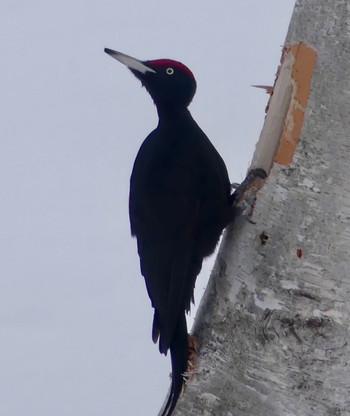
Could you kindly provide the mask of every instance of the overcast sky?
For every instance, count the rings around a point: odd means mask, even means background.
[[[1,0],[0,33],[0,305],[0,415],[9,416],[155,416],[162,404],[169,386],[170,358],[161,356],[151,340],[152,311],[140,271],[135,241],[130,237],[127,205],[129,178],[135,156],[142,141],[157,124],[156,110],[148,94],[128,69],[102,52],[105,46],[142,59],[170,58],[184,62],[195,74],[198,85],[196,96],[190,108],[195,119],[210,138],[225,160],[233,183],[241,181],[244,177],[263,123],[267,95],[250,84],[272,84],[295,0],[236,1],[232,0],[178,0],[173,2],[162,0],[66,0],[56,1],[34,0]],[[212,265],[212,260],[205,267],[198,283],[197,302]]]

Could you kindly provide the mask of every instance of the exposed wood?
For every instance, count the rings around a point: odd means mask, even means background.
[[[281,64],[277,71],[275,82],[273,87],[255,86],[266,89],[271,95],[270,99],[267,106],[267,113],[265,121],[252,161],[251,168],[262,167],[265,171],[269,172],[273,161],[286,165],[291,162],[299,139],[303,123],[305,111],[310,91],[311,80],[314,67],[316,60],[316,51],[304,42],[298,42],[284,47],[282,53]]]
[[[290,78],[292,89],[291,97],[288,112],[286,116],[282,133],[274,160],[280,164],[287,165],[292,162],[294,154],[301,132],[310,91],[312,74],[316,60],[316,51],[302,41],[288,46],[284,48],[284,54],[291,57],[290,59],[292,63]]]

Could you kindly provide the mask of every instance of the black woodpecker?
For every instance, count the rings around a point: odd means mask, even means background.
[[[158,126],[147,137],[142,144],[135,160],[130,182],[129,210],[132,235],[136,237],[141,270],[154,311],[152,338],[155,343],[159,340],[159,351],[165,355],[170,348],[172,367],[172,381],[169,396],[161,416],[171,415],[183,387],[188,357],[188,339],[185,313],[189,312],[197,276],[201,270],[203,259],[213,253],[223,229],[232,221],[236,211],[233,207],[234,197],[231,193],[231,187],[225,163],[211,142],[194,120],[187,108],[192,100],[196,90],[196,81],[190,69],[181,63],[170,59],[142,61],[110,49],[105,49],[106,53],[128,67],[150,94],[156,106],[159,118]]]

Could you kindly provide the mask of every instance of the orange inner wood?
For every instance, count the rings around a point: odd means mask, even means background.
[[[292,53],[294,63],[292,69],[291,78],[293,89],[290,106],[286,117],[284,126],[280,140],[279,146],[275,155],[274,161],[283,165],[288,165],[292,160],[301,132],[304,118],[304,114],[306,109],[310,90],[312,75],[317,56],[316,51],[306,44],[302,42],[288,46],[284,51],[285,54]]]

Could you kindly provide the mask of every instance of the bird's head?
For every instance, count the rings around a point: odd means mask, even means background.
[[[135,76],[140,80],[152,97],[158,109],[177,109],[186,108],[192,100],[196,90],[196,82],[191,70],[181,63],[170,59],[161,59],[157,60],[141,61],[119,52],[105,48],[105,52],[128,67]]]

